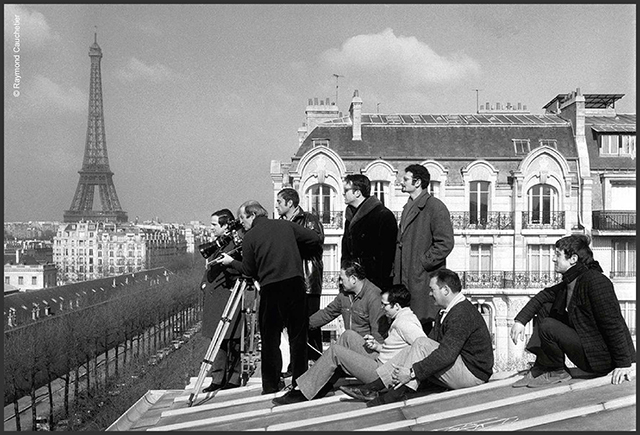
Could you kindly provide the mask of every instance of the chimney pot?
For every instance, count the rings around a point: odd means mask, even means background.
[[[326,101],[326,105],[330,105],[330,100],[327,96]]]
[[[313,101],[310,97],[308,100],[308,105],[312,105],[313,103]]]
[[[318,98],[316,97],[314,97],[314,105],[318,105]]]
[[[525,105],[523,105],[523,110],[526,111],[527,110],[527,106]]]
[[[501,107],[499,102],[497,102],[496,105],[496,110],[500,110]]]
[[[517,105],[517,109],[519,110],[523,109],[522,108],[521,102],[518,102]]]
[[[480,110],[484,110],[484,105],[480,105]]]

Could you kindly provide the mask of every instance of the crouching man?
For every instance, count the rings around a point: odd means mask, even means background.
[[[393,286],[382,293],[380,300],[384,313],[391,322],[388,335],[382,344],[376,341],[373,336],[368,334],[363,337],[353,330],[348,330],[343,333],[337,343],[330,346],[310,369],[296,379],[297,387],[281,397],[272,400],[275,405],[290,404],[323,397],[333,388],[333,384],[346,373],[355,377],[362,382],[369,382],[376,378],[376,369],[391,359],[399,352],[409,346],[421,337],[426,337],[418,319],[409,307],[411,295],[403,284]]]
[[[433,272],[429,284],[436,305],[442,309],[428,337],[419,338],[409,347],[401,351],[395,356],[377,369],[378,378],[360,387],[340,386],[341,390],[353,398],[367,402],[367,407],[404,400],[409,392],[417,390],[420,383],[428,382],[451,389],[458,389],[479,385],[487,382],[492,374],[494,359],[491,337],[484,319],[473,304],[465,298],[461,291],[461,283],[457,274],[449,269],[444,268]],[[386,393],[381,392],[388,389]]]

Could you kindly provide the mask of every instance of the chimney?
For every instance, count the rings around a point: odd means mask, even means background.
[[[521,102],[518,102],[517,105],[517,109],[519,112],[522,108],[522,106]]]
[[[363,102],[359,95],[358,90],[355,90],[354,93],[349,111],[352,124],[352,140],[362,141],[361,132],[362,106]]]
[[[501,110],[501,106],[500,102],[497,102],[496,105],[496,109],[497,111]]]
[[[17,247],[16,249],[15,254],[15,261],[16,265],[19,264],[20,255],[20,251]]]

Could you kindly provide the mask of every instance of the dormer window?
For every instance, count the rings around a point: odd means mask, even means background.
[[[321,146],[326,147],[330,146],[329,145],[329,141],[328,139],[320,138],[315,138],[313,139],[312,140],[312,146],[315,147]]]
[[[635,156],[636,142],[636,135],[631,135],[609,134],[599,135],[599,155],[609,157],[618,156]]]
[[[514,149],[516,155],[525,155],[529,153],[530,151],[530,143],[529,139],[512,139],[513,143]]]
[[[539,141],[539,145],[540,147],[545,146],[551,147],[552,148],[557,149],[557,140],[555,139],[540,139]]]

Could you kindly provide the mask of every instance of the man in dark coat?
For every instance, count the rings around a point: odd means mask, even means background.
[[[383,291],[392,284],[391,274],[393,266],[396,240],[398,230],[396,216],[374,196],[370,196],[371,183],[368,177],[360,174],[354,174],[345,176],[344,185],[344,196],[347,206],[345,214],[345,228],[342,243],[341,260],[354,260],[360,262],[364,268],[368,279]]]
[[[219,324],[225,307],[231,295],[231,290],[240,274],[236,271],[218,264],[212,264],[207,258],[207,269],[202,280],[201,288],[204,292],[202,326],[201,331],[204,337],[212,339]],[[239,313],[241,309],[237,309],[229,325],[223,340],[211,366],[210,372],[212,379],[211,384],[202,391],[211,392],[221,389],[228,389],[240,386],[241,358],[240,351],[241,325]],[[233,237],[230,237],[229,224],[234,218],[230,210],[223,209],[215,212],[211,215],[211,227],[214,238],[219,241],[229,240],[217,251],[210,256],[216,258],[221,252],[231,253],[237,251],[237,247]],[[239,252],[236,257],[240,257]]]
[[[611,372],[611,381],[613,385],[631,379],[635,371],[635,350],[630,332],[621,313],[620,306],[611,281],[604,275],[589,246],[589,239],[586,235],[574,234],[560,239],[555,243],[556,250],[554,260],[556,272],[563,274],[562,282],[544,289],[531,299],[516,316],[510,334],[514,343],[523,338],[525,326],[535,315],[534,333],[526,348],[537,356],[532,369],[520,380],[513,384],[514,387],[539,387],[570,379],[571,375],[565,370],[565,355],[581,370],[602,375]]]
[[[256,280],[260,284],[259,323],[261,343],[261,364],[262,386],[264,394],[275,393],[284,386],[281,382],[282,360],[280,345],[282,331],[286,326],[290,340],[293,386],[296,379],[308,369],[307,344],[308,318],[306,300],[306,294],[300,250],[310,249],[322,243],[320,237],[316,232],[286,220],[268,218],[268,213],[260,203],[251,199],[241,205],[238,212],[239,219],[246,231],[242,245],[242,261],[235,260],[227,254],[222,254],[219,261]]]
[[[404,284],[411,292],[411,308],[420,320],[426,333],[430,331],[436,318],[438,311],[433,299],[429,295],[429,287],[430,273],[446,266],[446,259],[454,247],[454,235],[449,211],[443,202],[429,193],[430,173],[423,165],[414,164],[407,167],[401,183],[402,191],[409,194],[409,198],[403,210],[399,227],[394,265],[394,284]]]
[[[308,314],[312,315],[320,309],[323,275],[323,249],[321,245],[313,247],[309,252],[301,251],[307,295]],[[324,227],[317,216],[302,209],[299,204],[300,200],[298,192],[292,188],[284,188],[277,194],[276,209],[281,219],[286,219],[314,231],[324,240]],[[317,328],[308,330],[308,341],[310,348],[308,353],[309,359],[315,361],[322,355],[323,350],[321,330]],[[285,377],[291,376],[290,366],[286,372]]]

